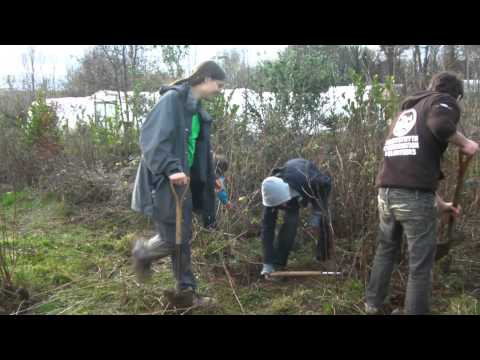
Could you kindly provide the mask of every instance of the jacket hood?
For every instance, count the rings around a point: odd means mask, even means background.
[[[429,90],[425,90],[416,93],[404,99],[401,105],[401,110],[404,110],[409,109],[413,107],[421,101],[426,98],[430,96],[435,95],[444,96],[449,94],[447,94],[433,91]]]
[[[186,84],[182,84],[178,85],[166,85],[161,87],[159,91],[160,95],[163,95],[169,91],[174,90],[180,93],[185,102],[185,106],[191,111],[195,113],[201,111],[200,105],[200,101],[194,98],[191,91],[191,87]]]

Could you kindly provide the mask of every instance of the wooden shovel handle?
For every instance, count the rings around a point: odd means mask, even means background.
[[[186,193],[188,189],[189,182],[189,178],[187,178],[187,183],[184,187],[184,189],[179,197],[177,192],[176,187],[171,181],[169,182],[172,193],[175,199],[176,205],[176,233],[175,244],[180,246],[181,242],[182,234],[183,211],[183,201]]]
[[[463,154],[459,149],[458,156],[458,167],[457,182],[454,197],[452,202],[454,207],[458,207],[460,202],[460,198],[463,188],[465,176],[470,162],[473,157]],[[450,239],[453,229],[455,218],[451,213],[448,218],[448,228],[447,230],[448,234],[448,238]]]
[[[343,274],[341,272],[325,271],[279,271],[277,272],[273,272],[268,274],[269,277],[293,277],[312,276],[316,276],[335,275],[339,275]]]
[[[171,182],[173,181],[169,181],[170,187],[171,190],[177,204],[177,207],[182,204],[186,193],[188,189],[189,182],[189,178],[187,176],[187,183],[188,184],[184,185],[184,189],[180,196],[179,195],[176,189],[177,188],[180,186],[176,186]]]
[[[457,180],[457,184],[453,201],[453,207],[457,207],[459,203],[460,197],[463,187],[465,175],[467,171],[468,166],[470,162],[473,157],[463,154],[460,150],[459,153],[459,164]]]

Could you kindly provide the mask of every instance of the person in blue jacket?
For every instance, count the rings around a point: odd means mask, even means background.
[[[229,165],[228,161],[224,155],[214,153],[213,155],[215,174],[216,178],[215,185],[215,191],[217,195],[217,199],[224,205],[229,209],[233,208],[233,204],[229,201],[229,197],[226,189],[225,182],[225,174],[228,170]],[[215,221],[216,217],[214,216],[208,216],[203,218],[203,223],[205,228],[209,229],[213,229],[216,225]]]

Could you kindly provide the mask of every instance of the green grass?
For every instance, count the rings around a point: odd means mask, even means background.
[[[454,297],[449,300],[448,306],[444,314],[453,315],[462,315],[467,314],[476,315],[480,315],[480,302],[476,299],[466,294],[461,294],[461,295]]]
[[[29,290],[32,300],[28,312],[34,314],[170,314],[162,291],[173,287],[174,281],[169,258],[155,265],[153,279],[147,284],[138,284],[131,270],[130,257],[131,242],[139,236],[137,229],[132,229],[119,239],[111,230],[99,231],[81,224],[69,223],[69,208],[52,197],[41,197],[25,190],[12,204],[10,195],[2,197],[3,210],[7,218],[11,218],[15,207],[18,236],[15,241],[17,261],[14,273],[14,283]],[[194,310],[191,314],[242,314],[242,309],[245,314],[286,315],[299,315],[363,314],[364,285],[362,281],[352,278],[337,279],[329,277],[302,279],[292,279],[284,283],[271,283],[256,279],[246,283],[233,273],[234,290],[230,284],[219,261],[221,252],[233,245],[228,238],[218,234],[199,233],[193,246],[193,265],[199,281],[199,291],[217,299],[220,306],[214,309]],[[480,308],[478,301],[465,293],[462,274],[453,272],[440,276],[434,295],[434,312],[445,314],[479,314]],[[241,269],[247,265],[245,261],[258,262],[261,252],[261,239],[256,238],[248,240],[238,240],[228,261],[230,268]],[[315,265],[312,254],[313,244],[308,243],[299,246],[291,255],[289,267],[293,269],[312,269]],[[220,270],[215,273],[212,269],[215,263]]]

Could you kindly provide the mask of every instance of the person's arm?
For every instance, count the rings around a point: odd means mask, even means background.
[[[430,108],[426,122],[426,124],[435,138],[442,143],[447,143],[452,136],[454,136],[457,131],[457,125],[460,120],[460,109],[454,99],[451,96],[445,95],[437,98],[435,102]]]
[[[215,186],[215,190],[217,194],[217,196],[220,202],[228,208],[226,209],[230,209],[234,206],[232,204],[228,199],[228,194],[225,188],[224,179],[221,177],[216,179]]]
[[[142,154],[142,158],[145,164],[153,174],[167,176],[176,184],[186,183],[186,176],[183,172],[180,159],[173,155],[175,139],[173,139],[176,133],[175,129],[177,122],[178,114],[176,113],[177,105],[176,93],[167,93],[159,102],[155,108],[150,112],[142,126],[140,137],[140,146]],[[183,141],[181,139],[176,141]]]
[[[467,138],[462,134],[460,132],[456,131],[448,140],[448,142],[453,144],[458,147],[465,154],[469,156],[473,156],[478,151],[479,147],[478,143]]]
[[[331,190],[331,177],[327,175],[321,175],[315,179],[313,188],[314,186],[315,199],[312,199],[312,207],[314,211],[318,211],[326,213],[328,209],[329,198]]]
[[[436,194],[436,201],[438,208],[441,213],[449,212],[453,213],[451,214],[456,217],[460,215],[461,208],[460,206],[456,207],[454,207],[452,202],[445,202],[437,192]]]

